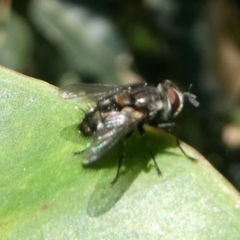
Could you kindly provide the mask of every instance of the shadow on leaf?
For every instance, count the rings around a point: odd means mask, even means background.
[[[142,170],[148,173],[149,169],[149,161],[151,161],[151,157],[142,137],[134,133],[130,138],[126,140],[125,145],[126,157],[121,168],[120,175],[117,181],[114,185],[111,185],[111,181],[114,179],[117,169],[117,162],[119,158],[115,157],[113,162],[113,155],[112,150],[106,157],[106,162],[104,159],[104,166],[108,162],[114,163],[116,167],[114,168],[108,168],[104,171],[102,175],[98,181],[90,198],[87,211],[88,215],[92,217],[96,217],[101,215],[111,209],[132,184]],[[151,146],[151,150],[154,156],[159,152],[159,146],[155,146],[158,141],[156,141],[156,136],[151,135],[147,137],[148,145]],[[154,163],[150,165],[154,168]],[[103,160],[100,160],[102,163],[103,165]],[[109,167],[110,163],[107,164]],[[155,174],[157,175],[157,170]],[[160,149],[163,150],[163,148]]]

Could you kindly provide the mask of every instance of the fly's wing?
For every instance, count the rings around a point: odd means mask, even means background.
[[[100,158],[108,151],[118,142],[121,140],[129,133],[135,128],[138,123],[137,121],[134,121],[124,114],[120,112],[113,112],[115,113],[110,113],[109,116],[104,119],[103,126],[98,130],[96,132],[95,136],[94,136],[92,141],[83,154],[83,159],[82,163],[86,165],[96,161]]]
[[[67,99],[72,99],[76,98],[80,100],[83,99],[99,100],[112,96],[125,89],[133,89],[137,87],[145,86],[147,84],[144,82],[139,82],[141,83],[137,83],[126,85],[121,86],[117,85],[97,84],[78,83],[65,86],[59,89],[59,93],[62,98]]]
[[[78,84],[73,84],[65,86],[59,89],[59,92],[62,98],[67,99],[71,99],[75,98],[82,99],[84,98],[97,99],[100,97],[110,93],[110,92],[115,91],[117,90],[119,86],[115,85],[92,84],[82,83],[76,83]]]

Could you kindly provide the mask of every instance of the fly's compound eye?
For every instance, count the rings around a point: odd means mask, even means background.
[[[167,91],[167,96],[169,101],[171,105],[171,112],[174,117],[178,115],[181,111],[183,107],[183,103],[184,99],[183,98],[183,94],[181,92],[174,88],[169,88]]]

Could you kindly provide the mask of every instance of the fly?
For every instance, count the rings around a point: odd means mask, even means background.
[[[124,139],[132,133],[136,127],[142,135],[145,136],[143,125],[146,124],[163,129],[175,129],[175,125],[174,118],[182,111],[185,101],[190,102],[193,106],[198,107],[200,103],[196,100],[196,96],[190,93],[189,91],[185,92],[180,91],[178,87],[169,80],[165,80],[163,83],[159,83],[157,87],[151,86],[144,82],[120,86],[116,85],[90,84],[80,83],[66,86],[60,89],[61,96],[66,99],[78,98],[80,100],[88,99],[95,103],[86,113],[79,125],[80,132],[86,136],[93,136],[92,140],[83,153],[82,165],[87,165],[97,161],[117,143],[122,143]],[[115,177],[112,182],[113,185],[117,180],[124,156],[124,152],[119,159],[117,172]],[[158,173],[161,173],[152,152],[149,150]],[[186,154],[181,147],[175,130],[175,135],[178,146],[185,155]],[[78,154],[83,152],[75,152]]]

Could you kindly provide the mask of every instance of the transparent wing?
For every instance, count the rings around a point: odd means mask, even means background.
[[[68,99],[75,98],[80,98],[78,99],[85,98],[93,98],[97,99],[99,97],[103,95],[111,92],[114,91],[120,87],[116,85],[109,85],[97,84],[77,83],[78,84],[73,84],[65,86],[59,89],[59,92],[62,98]]]
[[[136,83],[122,86],[118,85],[97,84],[78,83],[65,86],[59,89],[59,93],[62,98],[67,99],[71,99],[75,98],[82,99],[87,98],[96,100],[110,96],[116,94],[124,89],[129,89],[133,88],[134,89],[137,87],[145,86],[147,84],[144,82],[139,82],[141,83]]]
[[[83,154],[83,164],[89,164],[96,161],[100,158],[108,151],[118,142],[122,139],[136,127],[138,123],[137,121],[132,121],[129,117],[125,115],[120,112],[110,112],[108,117],[104,120],[103,125],[103,127],[98,130],[94,136],[92,141]]]

